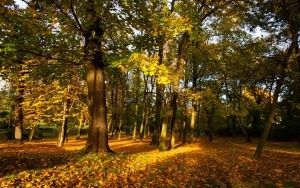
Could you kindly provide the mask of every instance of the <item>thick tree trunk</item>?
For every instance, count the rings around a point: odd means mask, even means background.
[[[88,137],[85,148],[84,147],[85,152],[111,152],[108,143],[107,115],[106,112],[106,96],[105,83],[103,54],[101,41],[103,37],[105,30],[102,28],[103,24],[96,11],[94,6],[95,2],[92,0],[86,10],[87,13],[83,33],[85,41],[84,50],[84,63],[86,71],[87,78],[88,96],[88,103],[91,120],[88,132]]]
[[[158,145],[159,143],[159,131],[161,123],[161,114],[162,102],[162,98],[161,94],[163,89],[163,87],[162,85],[157,83],[156,86],[157,90],[156,91],[155,111],[155,120],[153,128],[153,133],[152,138],[151,145]]]
[[[156,80],[156,93],[155,110],[155,122],[153,127],[153,131],[152,140],[150,144],[151,145],[158,145],[159,143],[159,131],[161,124],[161,117],[162,99],[163,85],[159,84]],[[159,54],[159,64],[162,64],[163,58],[163,47],[164,41],[160,41],[159,47],[159,51],[158,56]]]
[[[174,79],[175,84],[174,85],[173,98],[171,102],[172,117],[171,122],[171,138],[169,146],[169,149],[171,149],[175,148],[175,132],[174,128],[177,115],[177,101],[179,90],[180,80],[182,76],[182,72],[184,64],[184,63],[187,53],[189,41],[189,36],[188,32],[185,32],[182,36],[181,40],[178,47],[177,67],[176,68],[175,81]]]
[[[166,147],[165,143],[167,134],[168,123],[169,119],[172,114],[172,109],[168,109],[163,118],[163,120],[161,130],[159,144],[159,150],[162,151],[166,151]]]
[[[104,70],[104,65],[95,60],[92,61],[87,61],[85,62],[87,78],[88,93],[89,99],[89,108],[91,119],[88,133],[88,137],[85,149],[88,152],[107,152],[111,151],[108,144],[107,116],[106,115],[106,96],[105,87]]]

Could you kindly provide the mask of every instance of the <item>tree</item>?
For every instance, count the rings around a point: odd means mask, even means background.
[[[283,84],[288,72],[288,69],[290,66],[292,58],[294,53],[299,53],[298,46],[300,25],[299,22],[299,11],[300,3],[297,1],[290,1],[288,2],[279,0],[277,1],[258,1],[260,6],[255,5],[259,12],[255,15],[257,19],[253,20],[255,26],[259,26],[266,31],[270,31],[269,35],[268,40],[272,42],[269,48],[272,50],[266,57],[266,62],[271,62],[275,64],[277,68],[275,81],[276,85],[273,93],[273,97],[269,115],[263,132],[255,153],[254,158],[258,160],[261,156],[265,142],[267,138],[270,129],[276,112],[278,100]],[[285,46],[282,48],[278,47],[281,45]]]
[[[85,151],[88,152],[92,151],[97,152],[109,152],[107,129],[105,84],[104,69],[106,65],[104,57],[103,42],[104,38],[108,38],[106,31],[110,28],[114,28],[113,24],[117,22],[118,17],[112,11],[117,5],[115,1],[100,1],[76,2],[72,1],[68,2],[63,2],[52,0],[50,1],[28,2],[28,9],[32,9],[38,15],[47,23],[51,23],[54,27],[50,33],[54,36],[49,44],[40,49],[47,49],[34,53],[31,48],[25,52],[42,56],[64,63],[84,64],[86,73],[89,101],[88,101],[91,120]]]

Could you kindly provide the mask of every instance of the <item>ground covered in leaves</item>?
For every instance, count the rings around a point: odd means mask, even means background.
[[[81,155],[78,151],[85,145],[85,140],[78,140],[70,139],[63,149],[55,146],[55,141],[45,140],[19,145],[8,142],[0,144],[0,187],[219,187],[223,188],[230,187],[295,187],[300,187],[300,148],[298,143],[267,143],[261,160],[252,160],[257,143],[256,139],[251,145],[240,138],[235,139],[231,138],[216,137],[214,142],[209,142],[206,136],[202,136],[192,145],[178,143],[177,148],[171,151],[159,152],[155,146],[150,146],[150,137],[141,142],[137,141],[133,142],[128,136],[120,141],[114,139],[110,139],[110,146],[117,154],[95,154]]]

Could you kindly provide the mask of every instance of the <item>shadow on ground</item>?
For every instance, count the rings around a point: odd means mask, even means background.
[[[76,151],[67,151],[62,148],[58,147],[52,143],[53,144],[37,143],[32,143],[18,144],[8,143],[6,144],[1,144],[0,147],[0,177],[9,174],[15,174],[22,171],[27,170],[38,170],[46,168],[51,168],[57,165],[67,164],[69,160],[75,157],[79,153]]]

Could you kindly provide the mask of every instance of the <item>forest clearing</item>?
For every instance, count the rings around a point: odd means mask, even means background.
[[[1,165],[0,176],[1,187],[223,187],[300,187],[300,149],[298,142],[267,142],[264,152],[260,160],[252,159],[258,140],[254,139],[252,143],[246,143],[244,138],[238,138],[216,137],[213,142],[209,142],[207,136],[200,136],[194,145],[176,143],[176,149],[164,152],[159,152],[156,146],[150,146],[150,136],[142,141],[132,141],[132,137],[124,136],[121,141],[116,138],[109,138],[109,146],[116,154],[92,154],[82,155],[79,151],[86,143],[85,139],[77,140],[70,138],[69,142],[62,148],[56,146],[56,141],[48,139],[17,145],[9,141],[0,144],[0,160]]]

